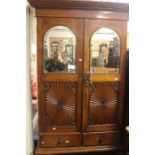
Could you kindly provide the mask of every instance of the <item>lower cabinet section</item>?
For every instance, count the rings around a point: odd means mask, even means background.
[[[40,140],[39,144],[40,148],[44,148],[59,147],[65,147],[82,146],[91,146],[108,145],[112,145],[119,144],[121,143],[120,132],[116,131],[109,131],[107,132],[96,132],[84,133],[83,132],[82,137],[80,133],[63,133],[47,134],[49,133],[41,134],[40,136]]]
[[[66,147],[77,146],[81,146],[81,134],[79,133],[64,133],[60,134],[57,133],[53,134],[48,134],[40,135],[40,139],[39,146],[45,148],[46,146],[46,148],[50,147],[48,148],[53,147]]]
[[[108,145],[119,144],[121,142],[120,137],[120,132],[116,131],[112,131],[108,132],[97,132],[83,133],[83,146],[91,146],[104,145]]]

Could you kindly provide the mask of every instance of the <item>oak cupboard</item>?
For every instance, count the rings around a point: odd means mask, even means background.
[[[125,67],[126,44],[128,13],[128,4],[116,3],[108,3],[95,0],[61,0],[57,1],[51,0],[29,0],[30,4],[36,8],[37,26],[37,55],[38,85],[39,119],[39,143],[35,154],[53,154],[70,153],[87,152],[106,151],[123,150],[123,121],[124,113]]]

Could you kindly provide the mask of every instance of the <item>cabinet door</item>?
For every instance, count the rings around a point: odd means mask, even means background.
[[[62,137],[61,138],[62,133],[71,133],[68,135],[69,139],[74,139],[70,136],[77,137],[79,140],[78,132],[80,132],[81,126],[81,102],[82,82],[82,78],[83,38],[83,29],[80,24],[83,24],[83,20],[78,19],[66,18],[42,18],[38,17],[37,23],[37,27],[38,60],[38,79],[39,113],[39,125],[40,135],[42,135],[40,139],[46,139],[48,134],[53,137],[58,141],[50,141],[47,146],[55,146],[58,144],[61,146],[65,146],[67,145],[72,146],[66,138],[67,143],[64,143]],[[46,148],[46,140],[41,143],[41,145]],[[73,146],[77,145],[75,140]]]
[[[124,70],[126,46],[126,24],[124,21],[106,20],[97,20],[85,19],[85,36],[84,45],[85,43],[84,52],[84,74],[83,97],[83,132],[98,132],[113,131],[115,130],[120,131],[122,122],[123,115],[123,109],[124,87]],[[103,139],[102,134],[100,138],[98,141],[100,141]]]

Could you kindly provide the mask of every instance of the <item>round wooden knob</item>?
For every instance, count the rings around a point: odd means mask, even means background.
[[[45,141],[41,141],[41,144],[45,144]]]
[[[68,140],[65,141],[67,145],[68,144],[71,142]]]
[[[103,144],[105,139],[104,135],[101,135],[99,139],[99,144]]]
[[[56,129],[56,127],[53,127],[52,130],[55,131]]]
[[[63,143],[63,139],[59,138],[57,140],[57,144],[62,144]]]

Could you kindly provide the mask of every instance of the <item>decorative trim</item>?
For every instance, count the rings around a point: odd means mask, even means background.
[[[111,82],[111,84],[116,91],[119,89],[119,83],[117,82]]]
[[[107,83],[101,82],[95,82],[91,84],[89,92],[89,119],[88,124],[91,125],[96,125],[108,123],[115,123],[116,119],[116,113],[118,102],[118,88],[119,84],[115,82],[105,82]],[[104,113],[103,117],[102,114],[102,113]]]
[[[41,155],[45,154],[43,155],[54,154],[60,154],[60,152],[67,153],[77,153],[92,152],[107,151],[113,151],[120,150],[118,151],[123,150],[124,150],[124,145],[108,145],[104,146],[94,146],[78,147],[71,147],[55,148],[39,148],[39,147],[35,150],[35,154],[37,155]]]
[[[45,85],[45,96],[44,100],[45,104],[45,112],[46,126],[50,127],[51,126],[75,126],[75,122],[76,104],[76,83],[74,82],[45,82],[44,87]]]
[[[39,9],[74,9],[91,10],[99,10],[110,11],[125,12],[129,12],[129,4],[125,3],[120,3],[104,2],[96,0],[78,0],[57,0],[59,1],[53,0],[28,0],[32,7]]]
[[[102,10],[104,11],[96,10],[77,10],[79,9],[74,10],[68,9],[69,10],[65,9],[36,9],[35,15],[37,16],[35,17],[49,17],[66,18],[79,18],[96,19],[104,19],[109,20],[107,19],[114,20],[120,20],[127,21],[129,19],[128,14],[128,12],[125,12],[121,13],[123,12],[106,11]]]

